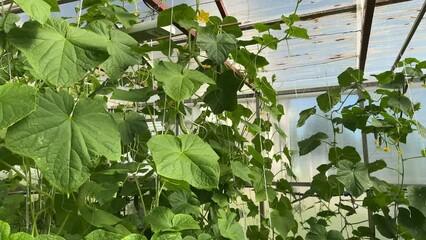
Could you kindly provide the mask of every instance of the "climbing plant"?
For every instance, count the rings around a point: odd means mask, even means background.
[[[277,151],[272,136],[286,140],[286,135],[279,123],[285,112],[271,83],[276,79],[263,77],[261,70],[270,63],[262,54],[265,49],[276,50],[280,42],[294,38],[309,39],[308,31],[298,25],[297,5],[294,13],[282,18],[283,24],[256,24],[252,27],[260,34],[245,41],[237,19],[230,16],[221,19],[202,10],[198,3],[195,8],[182,4],[159,13],[157,26],[168,26],[173,22],[188,32],[187,39],[182,45],[168,38],[150,42],[139,43],[126,33],[138,20],[138,16],[114,1],[81,1],[75,20],[52,17],[50,13],[61,10],[55,0],[13,0],[31,19],[18,27],[19,16],[2,6],[0,41],[0,167],[4,174],[0,186],[0,239],[186,239],[232,239],[361,239],[375,236],[372,229],[346,220],[341,230],[330,225],[332,220],[356,214],[359,207],[370,210],[370,220],[381,235],[388,238],[421,239],[425,236],[424,188],[410,188],[407,195],[404,191],[404,170],[396,172],[402,176],[400,184],[392,185],[370,175],[386,167],[385,161],[380,160],[366,164],[353,146],[341,146],[336,137],[344,131],[360,131],[377,139],[377,145],[387,151],[397,151],[402,168],[407,160],[425,157],[425,149],[416,156],[405,156],[402,150],[408,135],[416,131],[425,136],[426,129],[415,119],[415,112],[421,107],[405,96],[410,81],[423,80],[424,62],[409,58],[401,63],[402,73],[387,71],[376,76],[379,86],[375,91],[375,97],[363,87],[364,78],[361,71],[349,68],[338,77],[339,86],[317,96],[318,106],[301,111],[297,126],[301,127],[315,115],[328,120],[333,130],[332,136],[319,132],[299,142],[299,149],[292,149],[287,145]],[[329,162],[320,166],[307,192],[300,194],[293,189],[290,182],[298,180],[292,170],[293,156],[309,154],[322,144],[330,146]],[[330,200],[337,200],[336,208],[329,207],[306,220],[298,218],[297,203],[313,197],[319,206],[330,206]],[[259,108],[254,111],[238,102],[238,92],[244,88],[250,89]],[[277,179],[271,167],[276,163],[283,163],[287,179]],[[348,97],[356,93],[360,96],[355,103],[348,103]],[[354,200],[365,195],[363,205],[357,206]],[[349,197],[351,204],[344,202],[343,197]],[[250,223],[240,224],[250,218]]]

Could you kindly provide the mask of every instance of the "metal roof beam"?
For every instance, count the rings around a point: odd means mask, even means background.
[[[361,33],[361,41],[360,54],[358,60],[358,68],[363,71],[365,70],[366,61],[367,57],[369,43],[371,31],[376,3],[376,0],[366,0],[365,14],[361,14],[364,16],[363,21]]]
[[[423,5],[407,37],[401,49],[396,58],[394,63],[391,68],[392,72],[396,68],[398,63],[402,57],[405,52],[415,33],[417,29],[425,14],[426,10],[426,1],[424,1]]]
[[[225,6],[225,5],[222,0],[215,0],[215,2],[220,13],[223,19],[224,18],[228,16],[227,10]]]

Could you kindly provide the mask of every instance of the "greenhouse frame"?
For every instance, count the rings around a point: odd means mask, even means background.
[[[255,240],[426,239],[426,100],[422,97],[426,89],[426,27],[425,23],[426,1],[415,0],[36,0],[2,0],[1,4],[0,35],[0,240],[97,239],[116,240],[175,240],[242,239]]]

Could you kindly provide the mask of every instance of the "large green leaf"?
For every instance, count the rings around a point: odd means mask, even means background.
[[[304,110],[299,113],[299,119],[297,123],[297,127],[302,127],[305,123],[309,117],[315,114],[316,114],[316,107],[312,107]]]
[[[408,189],[408,194],[407,198],[409,201],[411,206],[412,206],[418,209],[419,210],[426,216],[426,187],[409,186]]]
[[[107,232],[107,231],[100,229],[98,229],[88,234],[84,239],[87,240],[101,240],[99,239],[106,240],[119,240],[122,238],[119,234],[111,232]]]
[[[365,164],[361,162],[355,164],[348,160],[343,160],[338,162],[337,173],[337,178],[345,187],[350,194],[356,198],[362,195],[368,188],[372,186],[372,184],[369,177],[368,170]]]
[[[87,206],[84,204],[82,204],[79,209],[79,213],[81,214],[81,217],[91,225],[98,227],[111,226],[115,225],[123,220],[114,215],[108,212],[101,209],[96,208]]]
[[[204,101],[209,105],[213,112],[213,113],[217,114],[221,113],[226,110],[227,111],[232,111],[236,109],[238,104],[237,93],[241,88],[243,84],[242,80],[236,76],[234,71],[230,70],[226,70],[218,76],[217,87],[212,90],[205,96]]]
[[[36,89],[27,85],[23,85],[16,83],[11,83],[0,86],[0,129],[5,128],[10,126],[19,120],[23,118],[35,110],[36,104]]]
[[[7,222],[1,221],[0,222],[0,239],[8,239],[11,231],[10,226]]]
[[[145,102],[149,100],[151,96],[155,95],[157,93],[153,89],[149,87],[144,87],[146,88],[136,89],[130,89],[129,91],[123,90],[117,88],[113,89],[113,93],[112,94],[111,99],[133,102]]]
[[[282,237],[285,239],[290,231],[290,230],[296,226],[297,226],[295,220],[294,222],[294,217],[291,210],[282,211],[276,210],[272,210],[271,214],[270,215],[271,219],[272,227],[274,227],[280,235]]]
[[[295,26],[292,26],[285,30],[285,32],[289,35],[298,38],[305,39],[309,39],[309,36],[307,32],[307,29]]]
[[[148,239],[144,236],[137,234],[131,234],[121,239],[122,240],[146,240]]]
[[[406,229],[413,235],[415,239],[426,239],[426,219],[422,212],[417,209],[414,207],[409,206],[409,209],[403,208],[402,207],[398,208],[398,224],[405,229]]]
[[[286,197],[285,196],[281,196],[281,198],[272,205],[273,209],[271,213],[271,223],[273,228],[275,228],[282,238],[285,239],[290,231],[295,229],[296,228],[297,230],[297,223],[294,218],[292,211],[292,208],[290,200]]]
[[[313,135],[308,138],[298,142],[300,156],[305,155],[309,153],[321,145],[321,140],[327,139],[328,138],[327,134],[326,134],[322,132],[319,132]]]
[[[148,146],[152,153],[153,159],[156,165],[156,169],[158,174],[171,179],[185,181],[197,188],[204,189],[208,189],[217,188],[219,180],[220,171],[218,161],[219,157],[208,144],[204,142],[198,135],[188,134],[176,137],[171,135],[159,135],[155,136],[148,141]]]
[[[39,102],[35,111],[25,118],[9,128],[6,137],[6,147],[16,153],[33,158],[46,179],[54,186],[61,191],[68,192],[74,191],[86,181],[90,175],[89,169],[96,165],[100,156],[104,156],[112,160],[121,158],[120,138],[115,121],[106,111],[105,103],[101,100],[82,99],[77,102],[63,90],[57,93],[50,89],[46,89],[44,93],[39,93]]]
[[[219,209],[218,216],[219,214],[218,224],[219,230],[221,235],[231,240],[241,240],[246,239],[243,228],[242,227],[235,219],[237,216],[237,214],[233,212],[226,212],[221,209]]]
[[[197,35],[197,44],[200,49],[205,50],[207,54],[207,57],[211,59],[216,64],[221,64],[226,61],[228,57],[232,50],[236,48],[237,39],[232,35],[222,33],[215,35],[216,34],[206,33],[203,32]]]
[[[408,97],[404,96],[398,96],[396,97],[390,97],[388,101],[388,105],[399,109],[405,114],[408,116],[412,117],[414,113],[413,105],[411,101]]]
[[[319,224],[313,224],[310,229],[310,230],[307,234],[305,239],[308,240],[328,240],[327,237],[327,233],[326,229],[323,225]]]
[[[19,15],[11,13],[6,17],[8,18],[1,18],[0,22],[4,27],[4,32],[7,33],[12,29],[17,26],[16,23],[18,23],[20,19]],[[6,36],[2,34],[1,39],[1,47],[0,45],[2,51],[5,49],[3,49],[5,42],[5,38]]]
[[[57,86],[71,86],[82,79],[89,70],[97,66],[106,60],[108,56],[107,46],[104,37],[90,31],[72,27],[64,20],[51,18],[43,26],[36,22],[26,22],[22,28],[15,28],[11,30],[7,36],[8,41],[17,48],[22,51],[30,64],[38,75],[45,81]]]
[[[263,56],[257,55],[249,51],[245,48],[241,48],[231,52],[234,61],[242,65],[245,69],[248,75],[253,78],[257,77],[256,75],[258,69],[266,66],[270,63]]]
[[[247,182],[251,182],[251,180],[249,176],[251,172],[250,167],[249,169],[248,164],[244,164],[240,162],[236,161],[231,161],[230,163],[233,174],[238,177]]]
[[[8,240],[34,240],[34,237],[26,233],[22,232],[17,232],[19,233],[15,233],[10,235]]]
[[[200,213],[200,203],[197,198],[193,197],[191,193],[184,191],[179,191],[171,193],[168,198],[173,211],[176,213],[191,214],[198,216]]]
[[[100,35],[105,36],[105,40],[107,45],[108,52],[110,56],[102,65],[102,67],[106,73],[111,79],[115,80],[120,78],[121,76],[130,66],[137,65],[139,61],[139,57],[137,53],[132,50],[132,47],[136,47],[138,43],[131,36],[124,32],[115,28],[113,23],[109,21],[105,20],[100,20],[89,23],[86,29],[90,30]]]
[[[353,84],[359,83],[363,81],[363,74],[364,74],[361,70],[350,68],[348,68],[342,73],[338,76],[338,81],[340,86],[343,87],[347,87]]]
[[[113,114],[114,118],[116,121],[118,125],[118,129],[120,133],[122,143],[125,145],[132,143],[138,135],[139,135],[150,132],[145,119],[141,114],[132,111],[130,112],[124,113],[120,113],[118,112]]]
[[[182,240],[182,237],[180,232],[157,232],[152,236],[150,240]]]
[[[162,82],[166,94],[176,101],[180,102],[191,97],[199,88],[203,83],[215,84],[214,80],[202,73],[198,71],[194,70],[190,70],[182,67],[181,65],[170,62],[165,62],[161,61],[151,70],[153,74],[158,81]]]
[[[378,214],[374,214],[372,218],[372,221],[381,235],[389,239],[395,238],[397,234],[397,228],[395,219],[394,219],[387,214],[384,216]]]
[[[186,4],[182,4],[178,5],[161,12],[158,17],[158,26],[165,27],[163,26],[168,26],[172,24],[172,22],[175,22],[179,24],[184,27],[188,27],[188,23],[194,22],[195,24],[194,18],[195,20],[196,13],[194,9]]]
[[[53,235],[41,234],[43,235],[38,235],[38,236],[33,239],[35,240],[65,240],[64,238],[60,236]]]
[[[324,112],[328,112],[341,100],[340,89],[330,89],[332,90],[328,90],[327,92],[320,95],[316,98],[319,108]]]
[[[184,214],[175,214],[169,209],[165,207],[160,206],[155,208],[146,216],[146,220],[151,226],[152,232],[169,231],[179,231],[191,229],[199,229],[199,225],[190,215]]]
[[[51,10],[52,6],[48,3],[52,1],[40,0],[14,0],[15,3],[19,5],[19,7],[33,19],[37,21],[42,24],[44,24],[48,19],[50,15]],[[55,8],[52,10],[56,10]]]

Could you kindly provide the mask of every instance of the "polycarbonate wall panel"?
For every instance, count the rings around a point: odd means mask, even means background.
[[[329,141],[331,141],[333,134],[330,122],[322,118],[313,116],[309,118],[304,126],[299,128],[296,127],[300,112],[305,109],[316,106],[316,96],[322,93],[310,94],[288,96],[280,99],[280,103],[284,105],[285,113],[280,124],[287,134],[287,143],[290,149],[298,150],[298,142],[318,132],[324,132],[330,137]],[[323,144],[307,155],[301,156],[296,154],[293,158],[293,170],[297,177],[299,182],[310,182],[318,172],[316,168],[320,165],[328,162],[328,153],[330,146]],[[388,168],[374,173],[373,175],[394,184],[400,183],[401,179],[398,173],[394,169],[401,171],[402,167],[398,159],[398,154],[394,148],[388,153],[376,148],[374,137],[369,135],[367,142],[370,162],[382,159],[387,163]],[[405,176],[404,183],[409,184],[426,184],[426,158],[417,158],[405,161]],[[418,132],[414,132],[408,137],[407,141],[409,144],[401,146],[404,158],[421,157],[421,149],[426,149],[426,139],[421,137]],[[356,148],[362,158],[363,151],[362,146],[362,140],[360,131],[353,132],[347,129],[345,129],[343,134],[337,134],[337,140],[339,147],[352,146]],[[413,103],[420,102],[422,106],[426,106],[426,99],[424,97],[426,89],[421,87],[419,83],[412,86],[405,96],[411,98]],[[426,126],[426,107],[415,113],[415,120]],[[357,96],[353,95],[348,98],[347,106],[356,102]],[[276,150],[279,151],[285,144],[278,141],[274,140],[277,146]],[[276,165],[273,171],[277,172],[281,170],[280,166]],[[286,177],[285,172],[279,176]],[[374,97],[375,95],[371,92]]]
[[[367,58],[365,72],[369,74],[376,74],[390,69],[394,62],[413,24],[424,1],[422,0],[414,0],[410,1],[392,4],[384,6],[376,7],[373,21]],[[404,56],[408,57],[412,55],[425,58],[426,57],[425,50],[424,39],[426,36],[426,24],[421,24],[415,36],[419,40],[414,41]]]
[[[405,162],[405,176],[404,183],[409,184],[426,184],[426,158],[418,158],[416,159],[412,159]],[[402,166],[398,159],[398,154],[395,149],[391,148],[391,152],[387,153],[377,149],[374,143],[374,137],[370,136],[368,139],[370,161],[382,159],[386,162],[388,167],[402,171]],[[424,97],[426,93],[426,89],[419,86],[418,82],[417,84],[410,86],[410,90],[407,92],[406,96],[411,99],[413,103],[420,102],[422,107],[415,115],[415,119],[424,125],[426,125],[426,100]],[[413,132],[407,139],[408,145],[403,144],[401,148],[402,149],[404,158],[418,157],[421,156],[421,150],[426,148],[426,139],[421,137],[418,132]],[[383,169],[373,175],[392,183],[397,183],[401,181],[399,174],[391,169]]]
[[[222,0],[227,10],[229,15],[236,17],[242,24],[255,23],[270,20],[278,19],[283,15],[288,15],[294,12],[297,0]],[[330,9],[354,5],[357,2],[354,0],[310,0],[301,2],[297,14],[304,14],[322,11]]]
[[[297,122],[299,118],[299,113],[303,110],[317,105],[316,100],[317,95],[311,95],[295,96],[284,98],[279,102],[284,105],[285,115],[281,125],[286,131],[288,138],[289,149],[298,150],[298,142],[309,137],[318,132],[324,132],[330,137],[328,141],[333,141],[333,135],[332,126],[329,121],[317,116],[313,116],[309,118],[303,127],[297,128]],[[312,181],[312,177],[319,172],[315,169],[322,164],[328,163],[328,153],[330,146],[323,144],[310,153],[303,156],[295,155],[293,158],[293,170],[297,177],[299,182],[308,182]],[[358,131],[354,132],[346,131],[343,134],[337,135],[337,142],[339,143],[339,147],[352,146],[356,148],[361,154],[362,150],[361,133]],[[347,103],[347,105],[352,104],[356,101],[357,97],[355,96],[349,96]],[[317,114],[321,114],[319,109]]]

